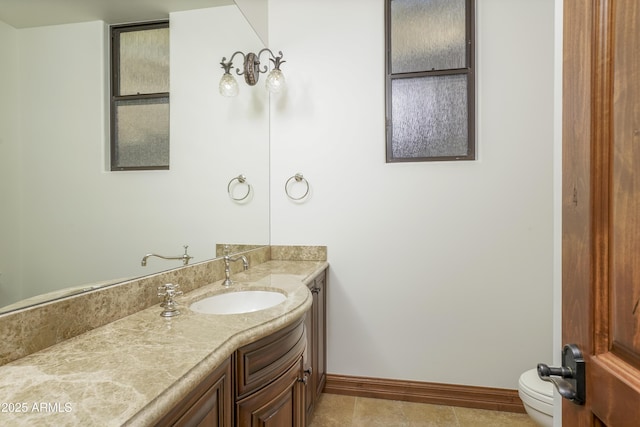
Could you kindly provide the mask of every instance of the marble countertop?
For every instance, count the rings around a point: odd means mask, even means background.
[[[239,348],[296,321],[310,308],[312,299],[306,284],[328,265],[323,261],[269,261],[232,276],[234,283],[231,290],[274,288],[288,295],[285,302],[268,309],[246,314],[214,315],[194,313],[188,307],[192,301],[228,290],[218,281],[179,297],[181,314],[173,318],[160,317],[161,308],[157,305],[78,336],[0,367],[0,425],[7,426],[93,426],[150,425],[174,406],[212,370]]]

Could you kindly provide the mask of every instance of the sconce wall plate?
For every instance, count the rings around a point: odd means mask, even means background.
[[[259,58],[255,54],[250,52],[246,55],[244,63],[244,73],[245,81],[248,85],[253,86],[258,82],[260,70],[259,69]]]

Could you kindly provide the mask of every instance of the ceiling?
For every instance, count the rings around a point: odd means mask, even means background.
[[[0,0],[0,21],[5,23],[15,28],[23,28],[100,20],[111,24],[144,21],[168,18],[170,12],[235,4],[233,0]]]

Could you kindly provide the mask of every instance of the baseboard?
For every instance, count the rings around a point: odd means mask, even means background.
[[[483,409],[498,411],[524,413],[524,407],[518,395],[517,390],[470,386],[422,382],[384,379],[327,374],[324,392],[326,393],[395,400]]]

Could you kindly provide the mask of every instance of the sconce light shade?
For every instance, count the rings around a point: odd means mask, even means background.
[[[226,62],[226,57],[222,58],[221,66],[225,71],[220,81],[219,89],[222,96],[236,96],[239,90],[237,81],[230,73],[233,63],[233,58],[237,55],[242,55],[243,59],[243,70],[236,68],[236,75],[244,75],[245,81],[248,85],[253,86],[258,82],[260,73],[265,73],[269,70],[267,66],[260,67],[260,57],[263,53],[268,52],[269,60],[274,64],[274,68],[269,73],[266,79],[266,87],[270,93],[277,93],[281,92],[285,84],[285,80],[284,75],[280,69],[281,64],[287,61],[282,60],[283,55],[281,51],[277,53],[280,55],[276,57],[270,49],[264,47],[257,55],[251,52],[246,54],[242,52],[238,51],[233,54],[228,62]]]
[[[285,85],[285,79],[284,75],[280,69],[276,68],[269,73],[266,79],[266,83],[265,85],[268,91],[275,94],[281,92]]]
[[[222,77],[219,84],[219,88],[220,94],[226,97],[233,97],[237,95],[239,91],[239,87],[237,82],[235,78],[229,73],[225,73]]]

